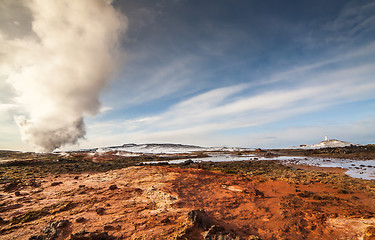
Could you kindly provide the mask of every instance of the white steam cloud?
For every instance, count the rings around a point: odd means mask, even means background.
[[[74,144],[85,135],[85,125],[83,120],[85,116],[97,114],[100,106],[99,95],[101,91],[112,77],[123,56],[120,44],[120,38],[126,29],[126,19],[120,12],[116,11],[109,1],[99,0],[35,0],[21,2],[6,0],[0,4],[2,12],[14,13],[13,15],[21,14],[17,20],[8,19],[8,25],[3,24],[0,33],[0,76],[13,86],[17,95],[17,101],[28,115],[15,117],[20,129],[23,140],[35,147],[35,151],[44,151],[48,152],[67,144]]]

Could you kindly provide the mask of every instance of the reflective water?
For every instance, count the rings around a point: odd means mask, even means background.
[[[354,178],[358,178],[371,180],[375,180],[375,160],[358,160],[344,159],[324,158],[308,157],[286,156],[279,156],[267,158],[263,157],[257,157],[254,155],[240,155],[220,154],[216,154],[206,158],[196,158],[191,160],[195,162],[209,162],[207,161],[215,162],[238,161],[264,161],[275,160],[279,161],[284,164],[288,164],[305,165],[321,167],[336,167],[340,168],[347,169],[346,174]],[[182,163],[186,161],[186,159],[181,159],[177,160],[173,160],[167,162],[170,164],[175,164]],[[145,162],[145,164],[154,164],[159,162]]]

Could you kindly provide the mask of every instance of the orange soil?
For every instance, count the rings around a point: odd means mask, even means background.
[[[1,217],[6,221],[24,213],[66,201],[72,201],[73,205],[65,210],[24,223],[18,228],[4,233],[0,239],[27,239],[33,235],[38,235],[48,223],[63,219],[69,220],[72,224],[64,230],[59,239],[69,239],[70,234],[84,230],[89,232],[106,230],[111,235],[124,239],[173,239],[186,228],[187,213],[194,209],[204,209],[214,222],[234,232],[243,239],[255,234],[263,239],[357,239],[362,236],[365,228],[375,223],[375,219],[372,213],[375,212],[375,200],[365,193],[339,194],[337,190],[324,184],[301,185],[296,186],[280,180],[258,181],[233,175],[194,169],[182,169],[165,166],[143,166],[141,167],[132,167],[100,173],[75,175],[64,175],[40,179],[43,185],[39,188],[25,187],[20,190],[21,196],[15,196],[14,192],[0,192],[0,201],[10,207],[1,212]],[[295,195],[304,191],[308,191],[327,198],[318,200]],[[111,190],[108,188],[115,183],[118,189]],[[51,186],[52,182],[62,182],[62,184]],[[97,213],[98,208],[104,208],[103,213]],[[85,218],[84,222],[76,222],[81,217]],[[3,229],[10,226],[2,223]]]

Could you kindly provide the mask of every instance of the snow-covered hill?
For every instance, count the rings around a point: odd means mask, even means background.
[[[187,153],[205,151],[229,151],[248,150],[252,149],[237,148],[231,147],[203,147],[190,145],[174,144],[125,144],[121,146],[106,147],[102,148],[93,149],[90,151],[94,151],[98,153],[103,153],[111,151],[115,151],[125,153],[133,153],[154,154],[168,154]]]
[[[341,147],[345,147],[353,145],[355,145],[354,146],[358,144],[355,144],[339,140],[334,139],[330,139],[330,140],[327,139],[323,141],[316,144],[310,145],[299,145],[301,146],[297,148],[308,149],[313,149],[326,148]]]

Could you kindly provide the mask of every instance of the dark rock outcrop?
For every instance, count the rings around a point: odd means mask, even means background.
[[[181,164],[184,166],[186,166],[194,163],[194,161],[190,159],[185,161]]]
[[[105,211],[105,209],[103,208],[98,208],[97,207],[96,212],[98,215],[103,215]]]
[[[118,188],[116,184],[113,184],[109,186],[110,191],[111,190],[114,190]]]
[[[176,235],[176,239],[196,239],[197,237],[202,238],[206,240],[240,240],[241,238],[235,233],[231,231],[227,231],[224,227],[219,225],[212,219],[208,215],[204,210],[193,210],[188,213],[188,223],[184,229],[180,233]]]
[[[87,220],[83,217],[80,217],[76,219],[77,224],[78,223],[82,223],[86,221]]]
[[[53,182],[52,181],[51,186],[56,186],[64,183],[60,182]]]
[[[5,192],[9,192],[17,190],[21,184],[20,183],[18,180],[14,180],[13,182],[8,183],[3,186],[3,191]]]
[[[39,235],[32,236],[28,239],[31,240],[52,240],[57,239],[60,234],[63,231],[61,230],[65,228],[71,223],[67,220],[58,220],[60,221],[53,222],[48,224],[42,231],[43,234]]]
[[[71,234],[71,240],[116,240],[119,239],[115,237],[110,235],[109,236],[107,232],[88,232],[82,231],[84,232],[74,233],[76,234]]]
[[[188,220],[195,226],[202,229],[207,230],[213,225],[213,223],[207,214],[204,210],[193,210],[188,213]]]
[[[215,225],[212,225],[209,230],[204,233],[203,236],[205,240],[240,240],[240,239],[235,233],[226,231],[223,227]]]

